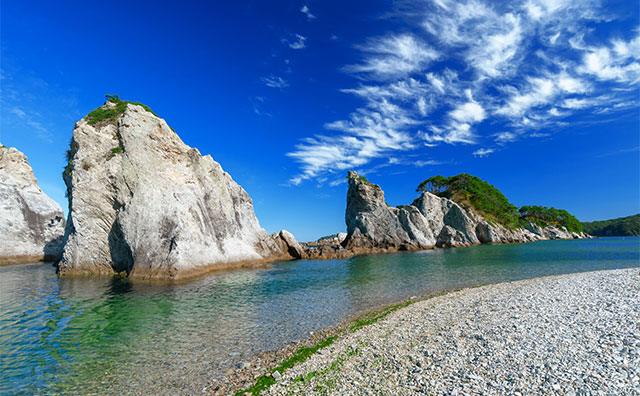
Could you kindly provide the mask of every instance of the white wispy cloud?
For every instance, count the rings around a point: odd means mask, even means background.
[[[443,125],[439,128],[431,128],[432,134],[423,134],[423,138],[429,143],[433,143],[442,142],[451,144],[460,143],[472,144],[477,141],[472,128],[473,124],[481,122],[486,118],[486,112],[482,106],[473,99],[470,89],[466,91],[467,102],[458,105],[452,110],[448,112],[448,122]]]
[[[587,83],[563,71],[556,74],[548,74],[538,77],[528,77],[521,90],[511,86],[502,88],[507,95],[504,104],[497,109],[495,113],[502,116],[512,119],[513,121],[522,125],[527,125],[527,121],[540,115],[532,111],[537,108],[543,108],[545,112],[549,113],[548,107],[558,102],[558,98],[570,94],[580,94],[588,92],[590,89]],[[526,119],[520,119],[526,115]],[[559,115],[551,113],[553,115]]]
[[[590,47],[586,49],[586,53],[583,58],[583,64],[577,69],[582,73],[593,75],[602,80],[616,80],[623,83],[634,84],[640,82],[640,34],[630,41],[626,41],[618,39],[612,40],[610,46]]]
[[[433,160],[418,160],[413,162],[413,165],[417,167],[434,166],[441,165],[445,163],[445,162]]]
[[[372,100],[387,99],[391,98],[398,99],[402,98],[407,99],[415,98],[424,95],[428,90],[428,86],[421,82],[412,78],[407,78],[409,79],[391,83],[387,85],[361,85],[357,88],[343,89],[340,91],[347,93],[351,93],[362,97],[366,99]]]
[[[548,110],[548,114],[555,117],[560,117],[566,114],[566,113],[561,112],[556,108],[554,107]]]
[[[426,75],[427,79],[431,85],[433,87],[441,94],[445,94],[445,82],[440,78],[432,73],[427,73]]]
[[[16,116],[19,120],[27,125],[35,134],[38,138],[44,141],[48,142],[52,142],[52,136],[49,130],[40,122],[36,120],[33,114],[28,113],[22,109],[17,107],[13,107],[10,109],[10,113]]]
[[[471,128],[471,124],[467,123],[460,123],[452,122],[444,128],[440,128],[432,127],[431,130],[434,133],[424,133],[423,138],[431,147],[435,147],[438,143],[442,142],[450,144],[462,143],[471,144],[476,143],[476,138]]]
[[[263,110],[263,106],[264,106],[266,100],[265,97],[259,96],[255,96],[249,100],[252,104],[253,110],[255,114],[261,116],[272,117],[272,114],[268,112]]]
[[[420,168],[428,166],[435,166],[444,164],[447,162],[430,159],[416,159],[412,156],[405,157],[389,157],[388,162],[377,166],[373,169],[380,169],[378,168],[394,165],[398,165],[418,167]]]
[[[527,136],[531,137],[536,138],[541,138],[550,136],[550,134],[549,133],[539,132],[533,132],[535,133],[531,133]]]
[[[607,96],[599,96],[601,97],[589,98],[567,98],[557,105],[559,106],[568,109],[576,110],[585,108],[594,107],[607,102],[611,99]]]
[[[262,82],[267,86],[273,88],[285,88],[289,86],[288,82],[282,78],[277,76],[271,75],[270,76],[262,78]]]
[[[345,66],[345,71],[353,73],[361,73],[382,79],[394,78],[400,76],[405,76],[423,69],[427,65],[439,57],[439,53],[414,36],[409,34],[403,34],[377,38],[370,40],[368,44],[359,47],[359,49],[368,54],[361,64]]]
[[[383,99],[379,102],[372,103],[366,108],[361,108],[351,114],[348,120],[335,121],[326,125],[327,129],[338,131],[343,134],[336,136],[319,135],[313,138],[306,138],[299,144],[295,146],[295,150],[287,155],[299,162],[303,172],[289,180],[293,184],[298,184],[303,180],[315,177],[322,172],[351,169],[365,164],[374,158],[378,158],[390,152],[407,150],[413,148],[413,137],[405,131],[411,125],[417,123],[401,107],[394,105]]]
[[[305,43],[307,39],[308,38],[299,34],[295,34],[294,36],[294,40],[291,40],[284,38],[280,41],[283,41],[281,42],[287,45],[291,48],[297,50],[306,48],[306,44]]]
[[[512,62],[521,47],[521,42],[524,38],[522,28],[520,24],[520,19],[512,14],[507,14],[503,18],[500,28],[497,32],[481,39],[479,43],[470,48],[469,57],[472,61],[472,65],[484,76],[493,77],[497,77],[514,72],[516,67],[519,62]]]
[[[495,138],[496,143],[501,144],[503,144],[513,142],[517,140],[518,138],[518,134],[508,131],[504,131],[506,132],[500,132],[493,135]]]
[[[596,156],[596,158],[602,158],[617,155],[623,154],[630,153],[640,152],[640,146],[634,146],[636,147],[632,147],[622,148],[618,150],[611,152],[607,152]]]
[[[437,1],[431,11],[426,13],[422,26],[433,38],[439,41],[445,46],[457,53],[483,77],[496,77],[512,73],[518,64],[517,58],[524,36],[524,29],[520,16],[511,12],[499,14],[490,6],[480,1],[472,0],[470,1]]]
[[[21,109],[14,107],[9,111],[13,114],[17,116],[22,119],[25,119],[26,117],[26,112]]]
[[[300,12],[306,15],[309,20],[315,19],[317,17],[311,13],[309,8],[306,4],[301,7]]]
[[[483,149],[479,149],[473,152],[473,155],[477,157],[485,157],[495,152],[495,150],[490,148],[481,148]]]
[[[472,100],[468,102],[460,105],[449,113],[449,116],[457,122],[462,123],[476,123],[481,121],[485,119],[486,115],[485,111],[482,106],[473,100]]]

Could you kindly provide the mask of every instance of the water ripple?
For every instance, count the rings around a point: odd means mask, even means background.
[[[309,332],[334,325],[354,314],[385,303],[436,290],[564,273],[640,266],[640,238],[606,238],[597,240],[549,241],[516,245],[484,246],[382,255],[361,256],[343,260],[277,262],[270,270],[239,271],[213,275],[184,284],[152,285],[120,279],[57,279],[53,267],[44,263],[0,268],[0,394],[133,394],[137,393],[184,394],[199,392],[237,362],[259,352],[279,348],[289,342],[305,338]]]

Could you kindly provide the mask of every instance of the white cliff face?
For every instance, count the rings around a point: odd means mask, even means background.
[[[129,104],[123,114],[114,122],[104,121],[92,126],[84,119],[76,123],[71,147],[73,167],[65,175],[70,204],[63,254],[59,266],[60,274],[123,273],[140,278],[175,279],[196,275],[214,269],[230,268],[272,260],[285,255],[260,225],[254,213],[251,197],[208,155],[203,157],[197,149],[188,147],[165,122],[140,106]]]
[[[8,148],[0,145],[0,264],[7,264],[49,260],[54,260],[59,254],[65,225],[63,212],[59,205],[45,194],[38,186],[31,167],[24,154],[14,148]]]
[[[541,228],[529,223],[528,227],[512,230],[508,229],[499,224],[490,224],[483,217],[465,209],[452,200],[425,192],[410,205],[400,206],[396,208],[387,206],[384,200],[384,193],[380,187],[359,178],[357,173],[350,171],[347,199],[346,221],[348,229],[348,235],[343,245],[349,250],[366,251],[408,249],[406,250],[440,247],[467,246],[482,243],[506,243],[525,242],[546,239],[568,239],[587,238],[586,234],[570,233],[565,228],[549,227]]]

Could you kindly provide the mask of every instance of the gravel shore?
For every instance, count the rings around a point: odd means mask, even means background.
[[[343,337],[285,373],[266,393],[270,395],[302,394],[307,395],[427,395],[431,394],[470,395],[527,395],[534,394],[557,395],[640,395],[640,268],[573,274],[534,279],[467,289],[416,303],[392,313],[379,321]]]

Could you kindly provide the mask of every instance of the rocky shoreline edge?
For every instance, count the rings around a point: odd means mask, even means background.
[[[574,395],[602,389],[629,395],[640,388],[640,328],[629,319],[640,315],[640,309],[632,297],[640,293],[640,269],[632,268],[557,275],[434,292],[377,308],[357,315],[335,326],[312,334],[308,339],[288,345],[280,350],[264,353],[228,372],[226,381],[203,391],[214,395],[357,394],[382,392],[404,394],[487,392],[519,394],[537,393]],[[384,361],[377,371],[371,364],[382,356]],[[531,345],[531,333],[541,338]],[[565,350],[568,344],[576,344],[569,353]],[[491,368],[500,378],[491,378]],[[585,367],[577,373],[572,367]],[[518,368],[518,373],[507,373]]]

